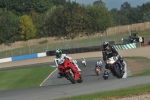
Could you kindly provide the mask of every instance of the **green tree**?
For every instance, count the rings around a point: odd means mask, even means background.
[[[30,12],[30,16],[35,27],[36,31],[36,36],[34,37],[38,38],[47,37],[47,34],[45,28],[46,27],[45,22],[45,14],[40,14],[36,12],[32,11]]]
[[[20,32],[19,30],[20,35],[20,39],[22,40],[26,40],[34,38],[36,35],[36,30],[31,19],[28,15],[23,15],[22,17],[21,15],[20,22]]]
[[[50,16],[48,20],[47,18],[46,24],[47,23],[46,25],[48,26],[48,30],[49,34],[53,35],[51,36],[61,37],[65,37],[72,38],[72,39],[78,35],[79,35],[79,33],[84,31],[86,30],[84,25],[88,23],[85,22],[87,22],[85,18],[86,16],[86,12],[85,8],[81,6],[78,3],[74,2],[66,2],[67,6],[63,6],[59,5],[56,9],[52,9],[54,10],[52,11]]]
[[[49,9],[51,8],[53,4],[52,5],[52,0],[0,0],[0,8],[6,8],[14,13],[18,15],[22,15],[27,14],[31,11],[34,11],[40,13],[44,13]]]
[[[132,7],[131,6],[128,2],[124,2],[121,6],[121,10],[119,12],[118,10],[118,15],[119,25],[125,25],[130,24],[130,22],[129,18]]]
[[[130,3],[126,2],[124,2],[121,6],[121,10],[124,9],[131,10],[132,7],[131,7]]]
[[[95,6],[96,5],[105,6],[105,3],[101,0],[96,0],[98,1],[94,1],[93,5]]]
[[[117,8],[114,8],[110,10],[110,11],[112,18],[113,22],[113,26],[117,26],[119,21],[118,18],[119,14],[118,16],[118,12]]]
[[[52,3],[57,6],[61,5],[64,6],[65,6],[66,2],[66,0],[52,0]]]
[[[8,44],[14,42],[18,40],[18,35],[19,37],[18,33],[19,25],[19,17],[18,17],[11,12],[5,9],[1,10],[3,9],[0,9],[0,44],[3,43]]]
[[[143,16],[143,12],[140,11],[142,10],[138,7],[136,8],[132,8],[132,9],[129,16],[130,20],[130,23],[140,23]]]
[[[68,37],[73,39],[77,36],[82,32],[86,30],[86,29],[82,27],[85,25],[86,21],[85,19],[86,13],[85,13],[86,11],[84,7],[79,5],[78,3],[74,2],[70,3],[72,2],[67,2],[67,6],[65,6],[65,9],[63,13],[64,16],[66,21],[65,26],[66,24],[65,29],[66,33],[67,31],[67,35]]]
[[[106,7],[97,5],[95,6],[87,6],[86,10],[87,8],[87,12],[90,25],[90,27],[93,31],[94,33],[97,32],[104,32],[108,27],[112,26],[112,18],[110,14],[110,13]]]
[[[145,12],[142,19],[142,22],[150,21],[150,10],[146,12]]]
[[[64,24],[65,26],[64,22],[66,21],[62,20],[65,18],[61,15],[64,15],[62,14],[64,10],[64,7],[60,5],[55,9],[54,8],[54,12],[53,10],[51,14],[48,18],[47,16],[46,24],[47,28],[47,32],[49,36],[61,37],[66,35],[65,31],[64,30]]]

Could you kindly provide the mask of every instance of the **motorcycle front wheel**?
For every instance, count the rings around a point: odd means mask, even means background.
[[[77,80],[78,83],[82,83],[83,80],[81,74],[79,80]]]
[[[76,82],[73,77],[70,73],[71,72],[66,72],[66,77],[70,80],[72,84],[75,84]]]
[[[121,71],[118,67],[118,70],[114,64],[114,70],[116,74],[117,78],[122,78],[123,76],[121,73]]]

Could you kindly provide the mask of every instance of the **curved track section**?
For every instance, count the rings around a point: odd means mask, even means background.
[[[78,59],[78,63],[82,71],[83,81],[83,83],[72,84],[71,82],[64,78],[58,79],[57,76],[57,70],[52,74],[41,84],[42,86],[30,88],[22,89],[10,90],[4,91],[0,91],[0,100],[55,100],[53,99],[64,97],[73,96],[90,93],[102,91],[112,90],[127,87],[141,84],[150,83],[150,78],[149,76],[139,77],[134,77],[119,79],[116,78],[111,75],[111,76],[108,80],[104,80],[102,77],[102,73],[101,72],[100,76],[96,76],[95,72],[94,71],[95,65],[98,58],[89,58],[91,59],[86,59],[87,61],[87,67],[82,66],[80,61]],[[103,66],[102,71],[103,73],[104,67],[104,66]],[[51,63],[51,65],[54,65],[54,63]],[[49,64],[44,64],[47,65]]]

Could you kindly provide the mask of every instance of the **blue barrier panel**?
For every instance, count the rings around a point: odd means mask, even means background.
[[[36,54],[28,54],[30,55],[25,55],[12,57],[12,61],[24,60],[34,58],[38,58],[38,55]]]

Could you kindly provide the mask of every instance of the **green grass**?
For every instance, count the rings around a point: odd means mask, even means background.
[[[32,87],[39,86],[44,80],[55,68],[48,66],[40,66],[42,67],[37,67],[23,68],[19,68],[11,70],[0,70],[0,90],[7,90],[19,88],[23,88]]]
[[[135,76],[145,76],[150,75],[150,70],[147,70],[147,71],[134,75]],[[149,65],[149,67],[150,67],[150,66]]]
[[[71,97],[66,98],[56,99],[57,100],[111,100],[108,98],[119,98],[126,97],[134,95],[138,95],[148,93],[150,93],[150,84],[146,84],[142,85],[139,85],[131,87],[121,89],[109,91],[99,92],[94,93],[90,94],[83,95]]]
[[[149,59],[145,57],[138,56],[128,57],[127,56],[122,58],[128,59],[131,60],[129,59],[139,60],[146,61],[150,61],[150,59]]]
[[[141,76],[145,76],[150,75],[150,65],[146,66],[149,67],[147,69],[140,73],[136,74],[130,77]],[[145,62],[150,62],[150,59],[149,59],[145,57],[126,57],[124,58],[131,60],[129,59],[139,60],[144,63]]]

